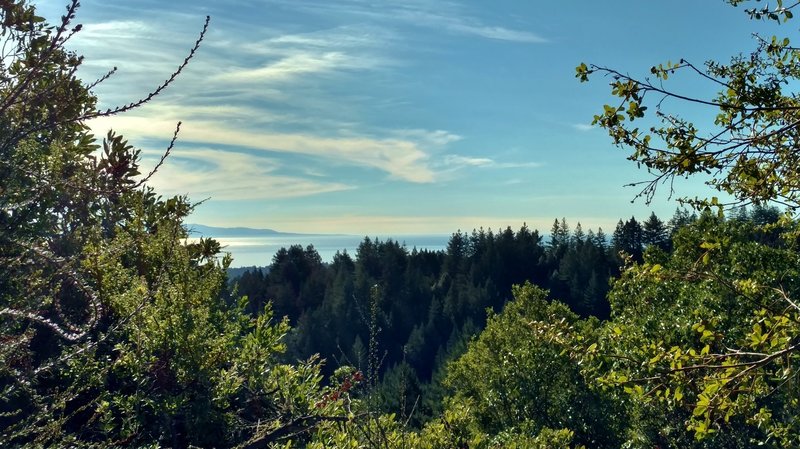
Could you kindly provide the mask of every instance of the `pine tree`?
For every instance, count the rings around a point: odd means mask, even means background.
[[[647,221],[643,223],[642,236],[643,244],[647,246],[652,245],[667,251],[669,249],[670,243],[668,231],[666,225],[652,212]]]

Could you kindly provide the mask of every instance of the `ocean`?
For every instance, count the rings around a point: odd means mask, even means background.
[[[299,244],[305,248],[309,244],[314,246],[324,262],[331,262],[336,252],[346,251],[354,258],[359,244],[364,240],[365,236],[347,235],[299,235],[297,236],[243,237],[215,237],[223,246],[223,251],[231,253],[234,259],[231,267],[266,266],[270,264],[275,253],[281,248]],[[415,246],[418,250],[425,249],[433,251],[446,249],[450,234],[445,235],[408,235],[386,236],[370,236],[374,241],[375,237],[381,241],[391,239],[405,245],[410,252]]]

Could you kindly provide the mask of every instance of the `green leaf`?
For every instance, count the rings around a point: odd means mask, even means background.
[[[673,396],[676,401],[681,401],[684,395],[683,394],[683,388],[682,386],[678,386],[675,388],[674,395],[675,396]]]

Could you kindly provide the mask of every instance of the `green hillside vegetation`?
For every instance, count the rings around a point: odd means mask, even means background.
[[[641,186],[645,200],[674,181],[700,173],[729,200],[689,198],[697,213],[680,210],[668,224],[657,217],[621,220],[610,238],[557,219],[547,242],[527,228],[454,233],[445,252],[409,251],[396,242],[365,239],[354,258],[342,253],[326,266],[312,247],[293,246],[277,252],[268,272],[246,272],[232,288],[225,272],[231,261],[212,238],[191,242],[184,222],[194,207],[185,197],[163,198],[147,184],[175,144],[181,124],[156,167],[141,167],[140,152],[112,130],[102,140],[90,134],[87,119],[125,113],[154,99],[177,78],[201,46],[209,22],[174,73],[142,99],[101,112],[91,90],[114,72],[92,83],[75,77],[83,59],[65,47],[81,27],[75,22],[78,0],[71,0],[60,22],[49,26],[26,1],[0,1],[4,56],[0,65],[0,445],[4,447],[405,448],[779,448],[800,446],[798,371],[800,343],[800,224],[795,218],[800,189],[797,143],[800,139],[800,108],[792,88],[800,74],[800,51],[785,38],[757,38],[757,48],[743,56],[699,66],[683,60],[651,67],[650,79],[603,66],[579,64],[576,75],[581,81],[607,74],[614,103],[603,107],[594,122],[653,176]],[[734,6],[745,4],[751,19],[791,23],[797,4],[770,6],[757,1],[727,0]],[[674,76],[701,76],[719,88],[707,98],[693,98],[668,90]],[[712,129],[701,130],[666,107],[683,102],[708,108],[716,120]]]
[[[684,210],[679,210],[669,226],[653,214],[642,224],[634,218],[619,222],[609,242],[602,231],[584,231],[579,223],[572,232],[565,219],[555,220],[547,242],[543,242],[538,232],[524,226],[516,232],[509,228],[497,233],[481,229],[468,233],[456,232],[451,237],[445,252],[408,250],[393,240],[382,241],[366,238],[353,256],[338,253],[331,264],[324,264],[314,248],[296,245],[280,250],[266,270],[247,270],[234,280],[237,292],[248,298],[248,312],[256,314],[268,305],[277,316],[287,316],[293,328],[287,339],[287,360],[304,359],[317,354],[329,362],[323,370],[328,374],[343,364],[367,371],[367,343],[373,338],[381,355],[379,373],[384,380],[377,392],[382,411],[400,413],[406,409],[412,424],[418,425],[440,411],[443,391],[439,381],[444,377],[446,363],[463,353],[470,338],[485,327],[488,309],[498,313],[512,297],[513,286],[529,282],[547,289],[549,298],[558,298],[580,316],[608,319],[609,305],[606,299],[610,278],[617,277],[623,262],[619,252],[626,252],[640,263],[645,247],[669,251],[670,230],[697,218]],[[377,310],[376,323],[371,323],[370,312],[374,300]],[[369,327],[374,324],[381,330],[372,336]]]
[[[5,55],[0,70],[0,259],[0,447],[230,447],[247,443],[266,445],[325,420],[339,420],[345,412],[315,407],[325,394],[317,358],[290,364],[279,363],[289,323],[273,318],[268,307],[255,317],[244,312],[246,301],[225,294],[227,259],[218,260],[220,245],[210,239],[188,244],[183,221],[194,207],[183,197],[163,198],[146,185],[150,168],[139,167],[139,152],[113,131],[100,141],[90,134],[85,121],[94,117],[122,113],[149,101],[172,82],[194,55],[203,38],[205,28],[186,59],[168,79],[145,98],[112,110],[98,111],[89,85],[74,76],[83,59],[63,47],[81,27],[74,22],[78,1],[72,1],[60,23],[51,27],[25,2],[0,2]]]

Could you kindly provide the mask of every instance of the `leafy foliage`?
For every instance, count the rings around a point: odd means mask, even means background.
[[[631,149],[630,159],[646,167],[654,176],[639,193],[650,200],[660,182],[671,184],[675,177],[705,174],[710,185],[735,199],[726,205],[716,198],[688,200],[704,210],[717,206],[720,216],[703,215],[696,225],[686,227],[673,236],[674,254],[646,253],[642,263],[628,265],[610,295],[613,316],[592,355],[600,382],[621,388],[643,405],[641,416],[661,431],[640,433],[638,441],[645,445],[687,446],[691,444],[675,427],[686,425],[700,444],[713,447],[747,447],[756,444],[777,447],[797,446],[798,440],[796,374],[799,330],[797,326],[797,223],[790,218],[799,206],[797,150],[798,108],[795,89],[800,70],[800,52],[788,38],[755,36],[756,48],[747,55],[734,56],[727,64],[709,60],[703,68],[685,60],[654,66],[649,70],[654,79],[633,77],[617,70],[595,65],[580,64],[576,75],[582,82],[599,73],[609,76],[614,100],[593,121],[608,131],[614,143]],[[667,80],[687,71],[715,88],[716,96],[697,97],[670,90]],[[799,3],[766,5],[745,9],[750,18],[780,23],[790,21]],[[702,127],[666,110],[667,103],[700,108],[714,115],[713,125]],[[735,220],[722,220],[722,210],[729,204],[756,204],[749,218],[738,212]],[[761,205],[784,204],[789,211],[782,217]],[[649,116],[647,104],[655,104],[655,120]],[[727,0],[736,7],[748,0]]]
[[[546,292],[528,284],[514,289],[515,300],[508,305],[500,315],[490,316],[487,327],[478,338],[470,343],[468,351],[448,367],[447,383],[455,392],[454,401],[470,403],[479,428],[488,435],[502,435],[508,433],[534,437],[545,429],[568,429],[574,433],[574,441],[592,447],[619,447],[621,430],[619,425],[621,410],[601,393],[590,388],[581,373],[578,354],[571,354],[575,344],[591,337],[599,323],[595,320],[582,321],[563,304],[547,301]]]
[[[782,447],[797,445],[795,372],[797,368],[797,309],[792,299],[796,294],[797,262],[794,224],[787,228],[775,223],[759,226],[751,222],[724,221],[706,214],[694,225],[680,230],[675,240],[676,251],[668,258],[645,258],[644,264],[631,266],[615,284],[611,294],[612,317],[600,342],[597,359],[601,383],[623,386],[626,392],[659,409],[666,407],[685,411],[682,416],[697,438],[713,437],[715,433],[723,433],[722,438],[738,433],[744,441],[778,442]],[[777,229],[782,238],[768,245],[760,242]]]
[[[800,74],[800,49],[792,46],[790,38],[755,36],[756,48],[747,54],[734,56],[726,63],[710,61],[701,66],[684,59],[650,67],[650,75],[654,78],[636,78],[611,68],[583,63],[577,67],[577,78],[586,82],[591,75],[602,74],[611,78],[611,92],[616,101],[603,107],[603,111],[594,117],[593,123],[606,129],[615,144],[631,149],[630,159],[647,168],[654,176],[653,180],[637,183],[644,186],[640,194],[651,200],[660,182],[672,185],[674,178],[697,174],[709,174],[709,185],[734,197],[734,202],[744,204],[777,201],[793,209],[800,205],[800,192],[797,181],[798,156],[794,148],[798,138],[798,107],[796,94],[792,91]],[[694,96],[671,90],[666,83],[669,79],[687,72],[717,91],[715,95],[706,97]],[[767,5],[746,10],[752,18],[773,20],[777,22],[790,20],[797,5],[785,6],[780,0],[774,9]],[[687,108],[698,107],[714,115],[713,125],[707,127],[699,126],[666,109],[666,105],[678,103]],[[709,201],[689,200],[697,204],[715,206],[719,202],[713,198]],[[733,6],[748,2],[744,0],[728,0]],[[650,121],[651,108],[655,119]]]
[[[211,239],[188,243],[182,221],[194,208],[184,197],[161,198],[146,184],[174,147],[177,131],[160,162],[146,175],[139,164],[140,152],[112,131],[99,146],[84,122],[94,117],[121,113],[152,100],[177,77],[198,49],[207,27],[175,72],[143,99],[105,111],[98,111],[90,89],[115,72],[87,85],[74,75],[83,59],[63,47],[82,26],[73,24],[79,3],[73,0],[58,26],[50,26],[24,1],[0,2],[4,54],[0,66],[0,256],[0,443],[3,447],[166,446],[261,447],[303,432],[323,421],[339,419],[337,407],[316,407],[324,396],[318,358],[290,365],[279,362],[289,324],[274,321],[268,307],[256,318],[244,312],[246,303],[228,294],[225,270],[231,259],[217,257],[221,246]]]
[[[754,54],[723,64],[709,62],[703,70],[685,61],[651,68],[658,81],[638,80],[611,69],[583,64],[577,68],[581,81],[598,72],[610,75],[618,106],[606,106],[594,121],[608,130],[615,143],[633,148],[632,158],[656,174],[641,192],[650,199],[658,183],[680,176],[708,172],[713,186],[756,208],[739,210],[732,218],[679,211],[667,225],[657,217],[620,221],[608,245],[602,231],[571,230],[565,220],[555,220],[548,244],[530,229],[454,233],[445,252],[410,251],[398,242],[365,239],[354,258],[341,253],[327,266],[312,247],[291,247],[277,253],[268,272],[245,272],[232,292],[225,273],[230,262],[213,239],[188,240],[183,221],[194,209],[185,197],[161,198],[146,184],[174,147],[180,125],[161,160],[149,171],[140,166],[140,152],[112,131],[99,143],[84,122],[93,117],[121,113],[152,100],[175,79],[194,56],[206,29],[173,74],[143,99],[100,112],[87,84],[74,76],[83,59],[63,47],[82,27],[73,24],[79,2],[72,0],[59,26],[49,26],[26,2],[0,2],[3,53],[0,74],[0,445],[12,447],[237,447],[386,448],[703,447],[800,447],[798,415],[800,224],[762,204],[774,201],[798,207],[796,96],[791,91],[800,53],[785,39],[761,39]],[[687,121],[655,108],[660,124],[645,132],[631,126],[648,120],[647,101],[655,95],[715,109],[715,128],[707,135]],[[667,90],[661,82],[685,70],[701,76],[721,89],[715,98],[692,98]],[[747,9],[753,19],[789,21],[796,5]],[[713,199],[694,202],[706,208],[724,205]]]

